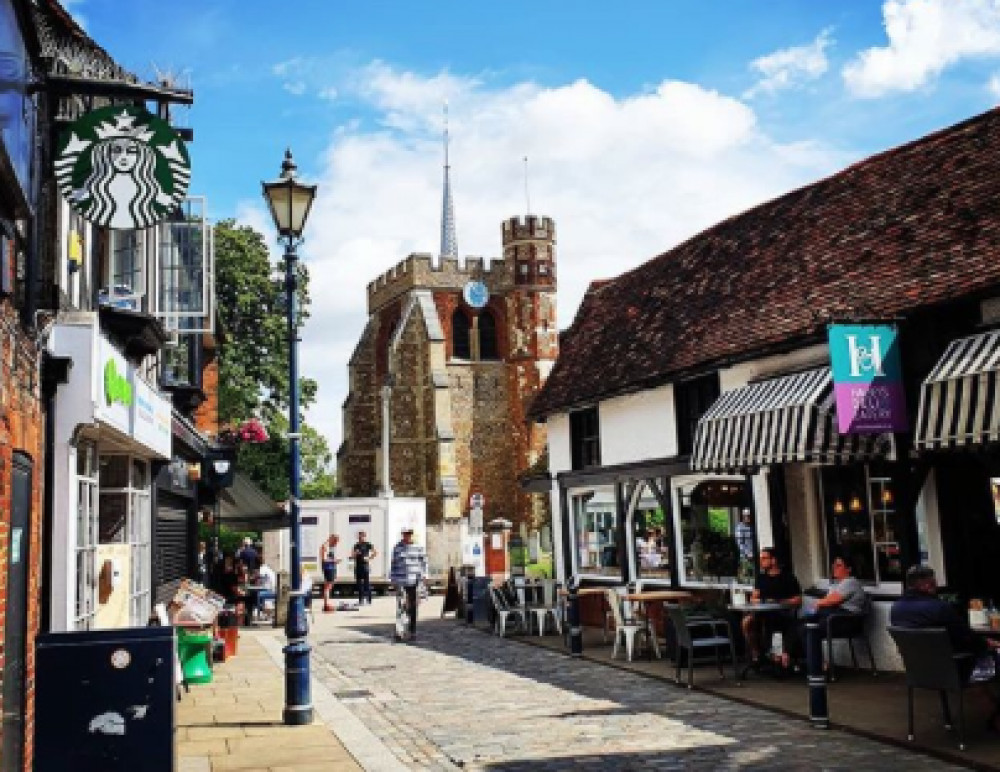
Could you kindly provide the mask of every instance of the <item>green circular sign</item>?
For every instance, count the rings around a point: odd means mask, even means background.
[[[88,113],[69,126],[62,136],[55,165],[55,173],[61,191],[73,209],[90,222],[114,229],[142,229],[167,218],[178,206],[186,194],[190,176],[190,160],[184,143],[173,129],[163,120],[136,106],[108,106]]]

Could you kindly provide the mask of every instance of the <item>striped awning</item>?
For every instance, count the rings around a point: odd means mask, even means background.
[[[914,443],[917,449],[958,448],[1000,442],[1000,400],[998,396],[998,372],[1000,368],[1000,329],[953,341],[925,380],[922,387]]]
[[[830,367],[817,369],[761,381],[722,394],[699,421],[696,429],[695,444],[691,465],[695,471],[731,472],[752,470],[765,465],[799,462],[845,463],[876,458],[890,458],[895,454],[891,435],[843,435],[838,433],[832,380]]]

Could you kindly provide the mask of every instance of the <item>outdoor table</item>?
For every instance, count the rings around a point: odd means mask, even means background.
[[[773,614],[791,610],[794,610],[794,607],[775,602],[760,602],[756,603],[734,604],[727,605],[727,609],[734,612],[755,615],[762,615]],[[750,650],[749,642],[746,642],[746,664],[740,676],[740,680],[745,680],[748,673],[753,664],[750,660],[749,654]]]
[[[1000,637],[1000,630],[994,629],[988,625],[970,625],[970,629],[974,634],[988,636],[992,635]]]

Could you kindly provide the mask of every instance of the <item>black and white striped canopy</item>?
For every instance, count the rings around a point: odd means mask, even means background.
[[[1000,400],[998,396],[998,371],[1000,367],[1000,329],[953,341],[924,382],[922,387],[914,443],[917,449],[955,448],[1000,442]]]
[[[691,465],[695,471],[731,472],[751,470],[764,465],[798,462],[844,463],[894,455],[891,435],[843,435],[838,432],[830,367],[825,367],[754,383],[722,394],[698,422]]]

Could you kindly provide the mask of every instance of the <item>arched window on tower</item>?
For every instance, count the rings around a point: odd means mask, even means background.
[[[497,331],[495,318],[491,312],[484,309],[480,314],[478,318],[479,348],[479,356],[480,360],[499,360],[499,350],[497,338]]]
[[[459,359],[471,359],[471,346],[470,321],[463,310],[457,308],[452,317],[452,357]]]

